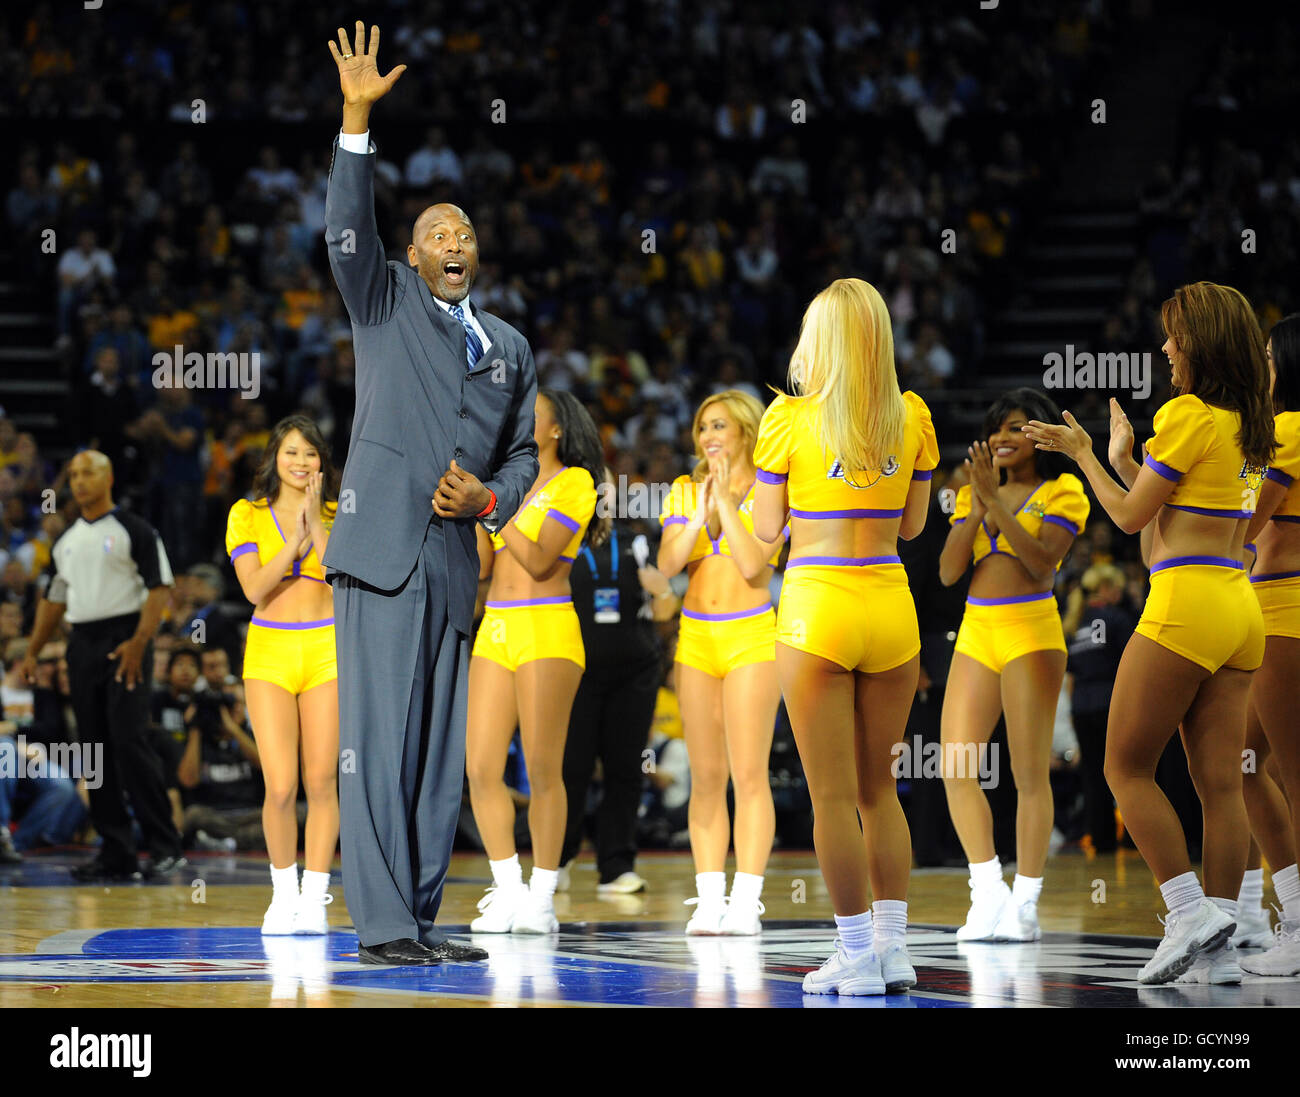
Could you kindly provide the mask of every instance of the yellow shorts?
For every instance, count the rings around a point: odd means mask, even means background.
[[[1300,638],[1300,571],[1269,575],[1251,576],[1250,581],[1262,612],[1265,636],[1276,636]]]
[[[847,669],[873,674],[896,668],[916,656],[921,648],[914,601],[899,556],[864,558],[830,557],[806,557],[789,560],[782,587],[778,613],[777,640],[789,647],[832,661]]]
[[[243,678],[270,682],[296,695],[337,678],[334,617],[312,622],[290,623],[270,621],[254,616],[248,628],[243,664]]]
[[[994,599],[968,598],[954,650],[971,658],[999,674],[1015,659],[1036,651],[1067,651],[1061,619],[1052,591],[1039,594]]]
[[[1152,568],[1149,596],[1135,631],[1213,673],[1225,666],[1242,670],[1255,670],[1261,665],[1264,651],[1264,623],[1259,600],[1253,595],[1241,561],[1209,556],[1187,556],[1164,561]]]
[[[771,606],[767,605],[734,613],[718,614],[702,614],[683,609],[680,622],[675,661],[717,678],[724,678],[731,671],[748,664],[775,661],[776,616]]]
[[[542,659],[568,659],[585,670],[585,653],[579,620],[569,596],[557,596],[547,598],[488,602],[472,650],[472,657],[484,657],[513,672],[521,665]]]

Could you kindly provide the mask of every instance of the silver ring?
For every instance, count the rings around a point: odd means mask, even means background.
[[[354,55],[352,54],[344,54],[342,59],[351,59]]]

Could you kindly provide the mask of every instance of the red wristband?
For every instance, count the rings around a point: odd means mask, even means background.
[[[497,506],[497,498],[495,494],[491,489],[486,489],[489,491],[490,499],[489,503],[474,517],[479,518],[483,518],[490,514]]]

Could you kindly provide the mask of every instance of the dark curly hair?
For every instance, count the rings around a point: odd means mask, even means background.
[[[982,436],[985,441],[994,434],[1009,415],[1016,411],[1021,411],[1031,420],[1063,426],[1064,421],[1060,411],[1052,399],[1039,390],[1028,387],[1021,387],[1003,393],[986,411],[982,427]],[[1073,470],[1073,463],[1066,455],[1035,449],[1035,472],[1042,479],[1053,479]]]

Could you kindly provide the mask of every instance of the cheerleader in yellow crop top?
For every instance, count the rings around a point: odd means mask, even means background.
[[[608,536],[609,518],[592,523],[597,501],[596,479],[604,480],[602,450],[596,428],[582,405],[571,394],[543,389],[536,398],[534,439],[538,445],[540,473],[517,513],[492,537],[479,528],[481,578],[491,578],[484,612],[473,647],[469,673],[466,766],[473,810],[494,879],[470,928],[477,933],[549,933],[559,929],[553,904],[568,807],[561,773],[570,712],[586,662],[578,617],[573,607],[568,577],[571,564],[590,532],[593,541]],[[504,779],[508,753],[517,726],[530,785],[529,820],[534,863],[530,885],[524,884],[514,841],[515,805]]]
[[[255,607],[248,630],[243,665],[247,706],[265,781],[263,824],[271,868],[273,896],[262,925],[262,934],[327,933],[328,876],[339,832],[337,777],[339,755],[337,681],[332,594],[321,565],[337,504],[324,498],[336,482],[325,441],[311,419],[295,414],[273,427],[254,486],[256,501],[238,500],[229,513],[225,545],[244,594]],[[298,826],[295,806],[300,756],[308,804],[305,838],[305,864],[300,891],[297,873]]]
[[[772,664],[775,657],[775,620],[768,586],[784,540],[780,530],[768,541],[753,535],[754,444],[763,411],[757,399],[735,389],[710,395],[697,409],[693,425],[697,462],[694,473],[674,481],[660,517],[663,529],[657,564],[666,577],[688,570],[675,658],[676,684],[691,767],[689,827],[697,884],[696,908],[684,931],[689,935],[752,935],[761,932],[761,887],[775,832],[775,815],[768,775],[768,761],[780,694]],[[726,797],[729,775],[734,785],[736,870],[729,897],[726,890],[725,862],[732,835]]]
[[[876,994],[907,989],[916,982],[905,944],[911,849],[908,825],[897,798],[893,745],[903,740],[919,676],[919,633],[914,605],[896,541],[916,537],[924,527],[937,448],[929,411],[918,395],[898,389],[889,312],[876,288],[859,279],[840,279],[828,286],[808,305],[789,372],[794,397],[778,397],[765,413],[754,458],[759,470],[753,524],[758,537],[774,536],[789,516],[791,548],[779,604],[776,662],[779,679],[808,784],[816,823],[814,843],[838,927],[841,949],[804,980],[805,993]],[[867,907],[868,881],[876,902]]]
[[[1154,874],[1170,912],[1161,946],[1139,975],[1141,983],[1163,983],[1181,976],[1200,982],[1240,981],[1240,969],[1227,944],[1236,926],[1236,900],[1245,868],[1250,835],[1242,795],[1241,761],[1251,677],[1264,655],[1264,622],[1242,566],[1244,538],[1275,443],[1264,342],[1254,311],[1238,290],[1205,282],[1182,287],[1161,308],[1175,397],[1159,409],[1142,466],[1132,457],[1133,431],[1117,402],[1112,401],[1109,458],[1128,491],[1107,474],[1093,453],[1090,437],[1069,415],[1065,427],[1032,422],[1022,429],[1039,446],[1064,453],[1079,463],[1099,503],[1124,532],[1141,532],[1152,587],[1136,632],[1125,649],[1114,683],[1107,734],[1105,772],[1127,828]],[[1181,730],[1190,772],[1204,811],[1204,888],[1193,872],[1179,819],[1153,778],[1156,765],[1174,730]]]
[[[1267,344],[1278,447],[1259,494],[1258,508],[1247,530],[1248,550],[1255,550],[1250,582],[1262,610],[1265,639],[1263,661],[1251,684],[1245,747],[1256,760],[1243,774],[1243,791],[1254,839],[1239,899],[1237,939],[1270,949],[1266,953],[1241,957],[1242,970],[1261,975],[1293,976],[1300,973],[1300,879],[1296,864],[1300,841],[1300,726],[1294,718],[1295,683],[1300,677],[1300,314],[1291,314],[1273,327]],[[1262,857],[1268,859],[1282,920],[1275,939],[1262,900]],[[1271,755],[1286,795],[1284,799],[1265,766]]]
[[[1057,570],[1086,521],[1090,508],[1081,484],[1061,456],[1037,452],[1019,428],[1031,419],[1060,422],[1060,411],[1046,395],[1029,387],[1005,392],[986,412],[981,440],[971,447],[965,465],[970,481],[956,493],[948,536],[940,558],[940,581],[951,587],[974,561],[974,571],[946,687],[940,728],[946,759],[944,782],[951,818],[969,862],[971,905],[965,922],[956,933],[959,940],[1039,940],[1037,908],[1053,822],[1053,800],[1049,776],[1054,718],[1065,672],[1066,644],[1053,588]],[[1006,886],[994,845],[992,820],[978,766],[964,764],[984,750],[1000,716],[1004,715],[1017,795],[1017,872],[1011,889]]]

